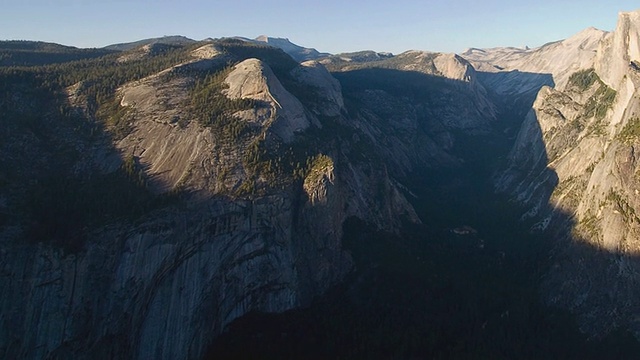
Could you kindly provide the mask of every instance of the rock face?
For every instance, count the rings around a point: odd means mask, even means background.
[[[487,86],[495,90],[498,94],[505,95],[521,94],[531,92],[536,92],[543,85],[550,85],[562,90],[566,84],[570,75],[577,71],[593,67],[597,50],[601,40],[608,36],[607,32],[593,28],[589,28],[568,39],[547,44],[535,49],[505,48],[479,49],[471,48],[460,54],[467,60],[480,72],[485,73],[483,77]]]
[[[286,90],[270,69],[257,59],[249,59],[237,65],[224,81],[229,86],[225,94],[231,99],[253,99],[271,104],[273,117],[269,113],[270,125],[276,135],[286,142],[291,142],[296,132],[302,132],[310,125],[301,102]]]
[[[344,100],[342,94],[340,83],[331,75],[323,65],[315,61],[305,61],[293,71],[293,76],[299,81],[314,89],[317,95],[322,101],[316,108],[312,110],[324,116],[333,117],[338,116],[344,109]]]
[[[386,54],[382,56],[378,54],[338,55],[322,61],[341,82],[344,96],[353,104],[349,113],[351,123],[363,133],[365,139],[369,139],[383,157],[392,173],[406,175],[423,168],[462,166],[462,162],[454,153],[456,146],[460,146],[462,136],[473,136],[485,134],[491,130],[497,119],[497,109],[484,87],[477,79],[475,70],[467,61],[456,55],[413,51],[409,51],[396,56]]]
[[[341,133],[331,127],[348,123],[340,84],[318,63],[308,62],[285,71],[279,62],[278,77],[267,62],[254,58],[240,58],[214,43],[194,50],[190,60],[118,88],[115,103],[129,132],[99,145],[83,145],[83,154],[70,168],[81,169],[88,179],[129,165],[155,197],[180,195],[172,201],[134,218],[120,218],[84,231],[82,247],[74,251],[44,242],[32,243],[23,241],[20,222],[2,229],[0,260],[0,285],[4,291],[0,301],[0,354],[7,358],[88,358],[98,353],[105,358],[173,359],[178,358],[200,358],[210,341],[231,321],[250,311],[279,312],[306,304],[344,277],[353,267],[350,255],[342,248],[342,223],[353,215],[382,230],[397,231],[402,220],[419,221],[384,162],[356,162],[356,156],[377,156],[375,150],[360,153],[367,136],[352,126]],[[213,101],[254,101],[251,109],[232,110],[223,125],[206,125],[190,110],[195,84],[207,81],[199,73],[221,68],[230,58],[237,62],[222,79]],[[70,101],[82,114],[90,112],[90,105],[83,105],[82,84],[69,88]],[[290,89],[308,89],[303,102],[294,96]],[[72,133],[65,136],[78,149],[83,142]],[[36,153],[30,142],[21,142],[27,153]],[[13,211],[6,202],[0,202],[2,210]],[[55,158],[43,161],[55,164]]]
[[[609,34],[600,45],[596,62],[596,70],[606,84],[613,87],[618,86],[628,72],[628,68],[631,61],[636,61],[640,60],[640,42],[639,35],[640,11],[626,13],[620,13],[616,29],[613,33]]]
[[[99,353],[108,357],[173,358],[188,355],[196,358],[208,341],[207,334],[220,331],[224,324],[251,309],[281,311],[303,303],[297,292],[298,281],[291,256],[295,254],[287,244],[292,234],[265,227],[266,220],[283,230],[290,226],[286,217],[291,215],[290,201],[271,202],[268,198],[245,204],[212,203],[198,210],[165,212],[134,227],[121,226],[104,229],[92,240],[84,254],[66,256],[50,248],[24,248],[3,261],[5,271],[10,271],[14,279],[29,279],[29,282],[4,282],[2,286],[16,290],[3,299],[3,320],[17,326],[10,331],[4,327],[3,338],[7,340],[6,354],[10,357],[41,358],[48,356],[70,357],[80,354]],[[21,301],[27,312],[21,313],[10,304]],[[349,263],[345,256],[345,271]]]
[[[105,47],[105,49],[110,50],[124,51],[137,49],[142,48],[149,45],[182,45],[195,43],[196,41],[192,39],[187,38],[183,36],[165,36],[163,37],[146,39],[134,42],[128,43],[113,44]]]
[[[509,158],[509,168],[498,177],[497,186],[531,209],[523,216],[537,220],[534,230],[547,230],[559,242],[553,258],[555,262],[545,280],[544,295],[550,303],[573,310],[579,317],[582,329],[591,335],[601,336],[618,327],[628,328],[640,336],[640,325],[636,316],[640,289],[637,285],[640,261],[637,257],[640,243],[637,213],[640,209],[638,199],[640,166],[635,155],[639,143],[640,107],[638,87],[640,75],[634,62],[638,60],[638,29],[640,25],[640,12],[620,13],[618,25],[614,32],[598,38],[600,43],[592,64],[595,69],[582,71],[568,78],[564,85],[555,89],[545,87],[538,94],[532,109],[525,120]]]

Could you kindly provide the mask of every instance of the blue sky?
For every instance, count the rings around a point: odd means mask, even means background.
[[[411,49],[450,52],[460,52],[469,47],[524,46],[536,47],[548,42],[566,38],[589,26],[607,30],[614,30],[618,12],[640,9],[638,1],[621,1],[583,0],[579,1],[543,0],[522,2],[489,0],[485,1],[461,0],[437,1],[388,0],[378,1],[343,0],[309,1],[300,0],[250,1],[155,0],[0,0],[0,39],[40,40],[82,47],[101,47],[110,44],[166,35],[183,35],[197,40],[209,37],[242,36],[251,38],[264,34],[276,37],[285,37],[300,45],[334,53],[369,49],[397,53]]]

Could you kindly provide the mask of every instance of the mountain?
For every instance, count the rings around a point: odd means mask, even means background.
[[[478,77],[481,82],[489,91],[493,100],[507,108],[506,113],[514,119],[520,119],[524,117],[531,107],[540,89],[544,86],[548,86],[560,89],[565,87],[570,76],[577,71],[593,67],[597,49],[601,40],[606,36],[606,32],[593,28],[589,28],[567,39],[550,43],[534,49],[508,48],[478,49],[474,47],[465,51],[460,55],[470,62],[478,72]]]
[[[386,107],[388,112],[381,119],[383,123],[395,117],[400,103],[405,102],[402,108],[410,108],[418,114],[418,119],[414,120],[414,127],[419,123],[442,123],[444,128],[461,128],[471,131],[485,132],[496,119],[496,110],[492,102],[487,97],[486,89],[478,82],[475,69],[465,60],[458,55],[415,51],[408,51],[399,55],[379,54],[371,52],[336,55],[320,60],[345,86],[365,92],[352,96],[362,98],[371,98],[372,88],[380,91],[373,106]],[[394,104],[385,105],[385,97],[395,97]],[[403,119],[406,123],[410,119]],[[452,107],[451,103],[458,104]]]
[[[320,53],[315,49],[302,47],[289,41],[289,39],[269,37],[262,35],[254,39],[250,39],[241,37],[234,37],[240,40],[258,44],[264,44],[281,49],[288,54],[294,59],[299,62],[317,59],[331,55],[327,53]],[[145,46],[155,46],[159,45],[170,46],[180,46],[194,44],[196,41],[183,36],[163,36],[165,37],[145,39],[133,42],[109,45],[103,49],[114,51],[129,51],[141,48]],[[202,41],[207,42],[215,41],[215,39],[209,38]]]
[[[579,316],[581,329],[594,336],[602,336],[620,327],[629,328],[638,336],[637,311],[637,274],[640,264],[636,256],[638,249],[638,173],[640,166],[636,161],[635,150],[638,145],[639,86],[640,82],[638,40],[640,25],[640,11],[620,13],[616,30],[606,34],[590,28],[577,36],[577,40],[590,33],[589,39],[598,40],[597,47],[587,39],[574,42],[574,50],[597,49],[587,58],[576,57],[582,65],[569,67],[577,71],[564,80],[558,81],[562,86],[542,88],[524,122],[508,158],[508,169],[498,176],[497,186],[531,208],[524,216],[536,220],[535,229],[548,232],[557,244],[552,257],[554,265],[546,276],[544,291],[550,304],[570,309]],[[586,252],[588,248],[599,249],[594,253]]]
[[[1,298],[3,314],[16,314],[13,336],[2,336],[6,356],[33,357],[79,355],[90,349],[117,357],[156,356],[175,358],[187,353],[201,354],[212,335],[220,333],[226,324],[249,311],[280,311],[307,304],[352,269],[351,256],[341,248],[342,224],[347,217],[357,217],[378,228],[394,232],[402,219],[417,222],[416,214],[383,163],[350,160],[352,156],[372,157],[370,140],[362,133],[360,141],[352,142],[355,132],[344,117],[340,85],[319,63],[298,64],[281,50],[232,40],[223,40],[194,47],[183,47],[130,62],[114,56],[96,60],[93,68],[74,63],[53,71],[52,78],[63,78],[64,83],[42,83],[29,71],[3,73],[3,94],[14,94],[1,103],[8,128],[3,133],[2,157],[3,241],[3,265],[12,275],[3,279],[3,288],[14,290]],[[144,73],[138,73],[140,61],[145,61]],[[184,295],[174,298],[175,289]],[[362,196],[376,192],[376,198]]]
[[[166,36],[155,38],[151,38],[137,41],[133,42],[114,44],[103,47],[107,50],[118,51],[124,51],[131,50],[147,45],[157,44],[172,45],[186,45],[195,43],[196,41],[186,37],[176,35],[172,36]]]
[[[348,62],[352,61],[360,63],[360,62],[375,61],[381,60],[385,58],[393,57],[393,54],[389,53],[383,53],[371,51],[358,51],[360,52],[346,53],[338,54],[324,61],[332,62],[336,61],[340,62],[344,61]]]

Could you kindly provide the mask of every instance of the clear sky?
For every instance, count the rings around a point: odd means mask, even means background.
[[[606,30],[614,30],[618,12],[640,9],[639,1],[570,0],[507,1],[489,0],[484,1],[468,0],[371,0],[367,1],[355,0],[278,0],[274,1],[240,0],[0,0],[0,39],[40,40],[81,47],[101,47],[111,44],[167,35],[182,35],[198,40],[210,37],[242,36],[253,38],[263,34],[275,37],[285,37],[299,45],[333,53],[370,49],[398,53],[411,49],[448,52],[460,52],[469,47],[524,46],[536,47],[548,42],[566,38],[590,26]]]

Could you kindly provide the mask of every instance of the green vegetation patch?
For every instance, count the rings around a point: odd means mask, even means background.
[[[1,175],[10,191],[8,202],[12,221],[23,230],[23,240],[33,243],[44,243],[72,252],[81,251],[91,232],[101,226],[118,221],[132,221],[152,210],[167,206],[176,196],[156,196],[148,189],[142,166],[132,157],[126,158],[122,167],[113,173],[104,174],[89,166],[78,168],[78,161],[88,156],[83,152],[108,128],[114,138],[126,135],[130,118],[129,109],[120,107],[115,92],[118,87],[128,82],[138,80],[179,63],[189,57],[189,49],[171,49],[152,58],[124,63],[118,63],[118,53],[94,59],[88,59],[43,66],[19,67],[0,67],[0,108],[3,124],[0,128],[0,143],[10,155],[3,158]],[[80,83],[77,95],[86,100],[89,118],[68,103],[65,88]],[[95,116],[98,122],[89,120]]]
[[[617,138],[623,141],[627,142],[631,141],[640,137],[640,118],[634,117],[630,119],[617,136]]]
[[[319,141],[311,141],[301,138],[289,144],[278,142],[270,142],[260,139],[255,139],[245,150],[243,157],[243,166],[251,176],[236,190],[236,196],[243,196],[251,194],[261,194],[270,189],[284,188],[290,183],[303,181],[314,169],[319,171],[323,167],[333,163],[332,158],[322,153],[322,146]],[[262,186],[257,186],[258,178],[263,182]]]
[[[601,225],[599,220],[593,214],[589,213],[582,219],[581,219],[579,224],[586,236],[590,239],[595,239],[598,237],[601,230]]]
[[[315,179],[323,173],[326,169],[334,166],[332,158],[324,154],[319,154],[313,157],[312,157],[307,160],[307,167],[306,165],[307,173],[305,178],[309,177]]]
[[[573,87],[582,92],[583,92],[590,88],[595,84],[600,86],[588,100],[585,105],[584,114],[587,118],[594,117],[597,119],[603,119],[608,111],[612,106],[617,94],[616,91],[607,86],[599,77],[593,68],[582,70],[571,75],[568,82],[568,87]]]
[[[133,130],[129,122],[134,118],[131,116],[132,110],[130,107],[124,107],[120,105],[120,99],[115,96],[107,100],[105,99],[101,105],[97,110],[96,114],[96,118],[102,122],[111,132],[115,140],[122,139],[128,135]]]
[[[630,223],[634,222],[636,223],[640,223],[640,219],[637,215],[633,206],[628,203],[625,196],[619,192],[613,189],[612,188],[608,194],[607,193],[606,201],[614,205],[624,218],[626,223]]]
[[[245,169],[249,175],[247,181],[240,186],[235,195],[241,196],[261,194],[270,189],[286,189],[293,183],[302,183],[307,177],[320,172],[328,167],[336,165],[337,159],[330,149],[336,149],[337,143],[346,131],[344,127],[330,118],[324,117],[321,121],[323,125],[322,129],[312,127],[300,134],[290,143],[285,143],[273,138],[260,136],[253,139],[244,150],[242,161]],[[363,158],[370,157],[369,161],[376,163],[380,161],[373,158],[373,151],[367,141],[363,139],[348,145],[350,146],[349,154]]]
[[[86,58],[79,60],[53,64],[42,66],[18,66],[0,67],[0,79],[10,79],[9,83],[14,84],[23,82],[27,79],[32,79],[38,85],[28,84],[29,86],[40,89],[45,94],[54,94],[60,97],[65,97],[64,90],[69,86],[80,83],[79,95],[85,97],[89,114],[93,115],[111,131],[115,138],[122,138],[129,132],[126,111],[121,108],[115,94],[117,88],[129,82],[139,80],[183,62],[192,58],[190,54],[196,45],[185,47],[167,47],[155,52],[149,57],[142,59],[125,62],[118,61],[122,53],[112,53],[96,58]]]
[[[581,91],[585,91],[595,83],[601,81],[599,77],[593,68],[582,70],[571,75],[568,81],[568,85],[569,87],[573,86],[577,88],[577,89]]]
[[[602,83],[600,87],[592,97],[588,101],[585,106],[585,113],[587,117],[595,116],[596,119],[603,119],[608,111],[612,106],[617,94],[616,91],[610,88],[603,83]]]

